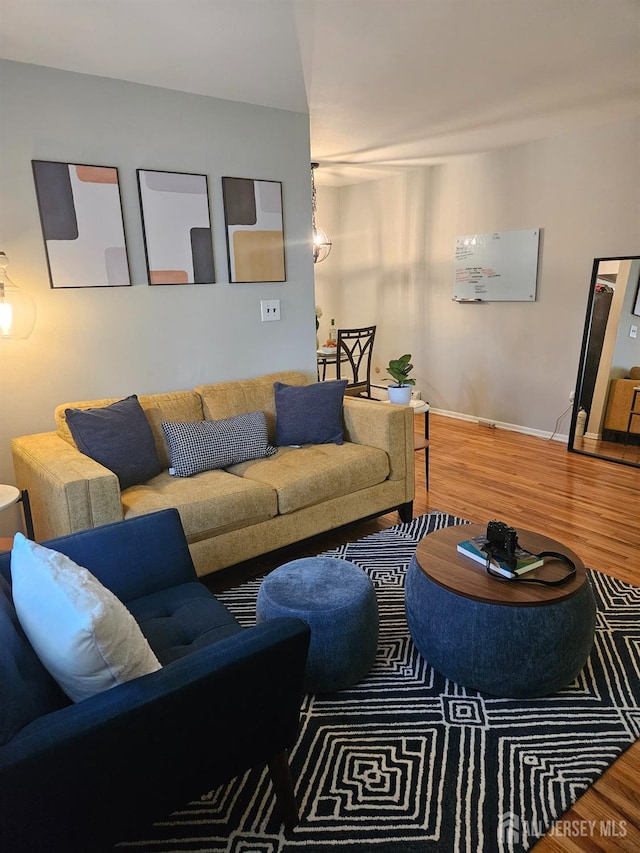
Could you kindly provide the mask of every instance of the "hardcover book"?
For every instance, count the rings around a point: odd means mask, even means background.
[[[517,567],[512,571],[506,563],[494,557],[490,559],[491,570],[508,578],[513,577],[514,573],[519,575],[539,567],[543,565],[543,559],[519,546],[516,549]],[[458,543],[457,551],[486,567],[488,556],[482,549],[487,542],[487,538],[483,536],[478,536]]]

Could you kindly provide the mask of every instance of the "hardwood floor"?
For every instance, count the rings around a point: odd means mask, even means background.
[[[577,438],[575,445],[576,449],[588,453],[612,459],[618,459],[631,464],[640,465],[640,444],[628,444],[584,438]]]
[[[494,518],[562,540],[580,556],[586,565],[640,587],[640,469],[567,452],[565,444],[503,430],[492,430],[477,424],[431,414],[430,453],[430,492],[425,492],[424,454],[416,453],[416,494],[414,516],[437,508],[483,524]],[[563,824],[565,835],[548,835],[535,845],[536,853],[580,851],[640,851],[640,742],[636,742],[578,801],[562,820],[596,822]],[[209,577],[208,584],[214,591],[230,587],[246,577],[258,575],[290,559],[310,555],[399,522],[395,513],[374,520],[354,524]]]
[[[427,502],[428,508],[440,508],[481,523],[495,518],[560,539],[575,551],[587,565],[640,586],[640,469],[567,452],[565,444],[502,430],[491,430],[476,424],[432,416],[430,491]]]

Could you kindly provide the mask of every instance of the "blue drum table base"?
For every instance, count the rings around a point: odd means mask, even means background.
[[[502,581],[486,576],[483,567],[456,552],[456,543],[483,531],[477,526],[461,526],[432,533],[419,545],[408,570],[405,589],[406,614],[412,638],[425,660],[444,676],[461,685],[500,697],[529,698],[550,695],[571,683],[582,670],[591,650],[595,628],[595,601],[590,582],[578,557],[578,577],[565,586],[545,587],[513,581]],[[560,550],[560,543],[554,542],[554,551]]]
[[[266,576],[260,587],[257,600],[257,621],[282,616],[295,616],[304,620],[312,628],[304,687],[307,693],[321,693],[339,691],[356,683],[366,676],[374,663],[377,647],[379,623],[376,597],[370,578],[357,566],[345,560],[326,557],[312,557],[295,560],[278,568]]]

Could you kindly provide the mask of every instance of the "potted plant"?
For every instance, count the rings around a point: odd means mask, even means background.
[[[411,386],[415,385],[415,380],[412,378],[407,378],[414,367],[411,363],[411,354],[406,354],[397,359],[392,359],[389,363],[387,370],[388,374],[394,381],[388,387],[388,393],[390,402],[395,404],[404,405],[408,405],[411,398]]]

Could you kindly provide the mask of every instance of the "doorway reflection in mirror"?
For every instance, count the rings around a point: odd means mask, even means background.
[[[575,452],[596,456],[616,462],[640,467],[640,417],[633,417],[634,388],[640,386],[640,338],[637,333],[638,321],[634,318],[639,295],[640,255],[614,258],[596,258],[594,262],[569,440],[569,449]]]

